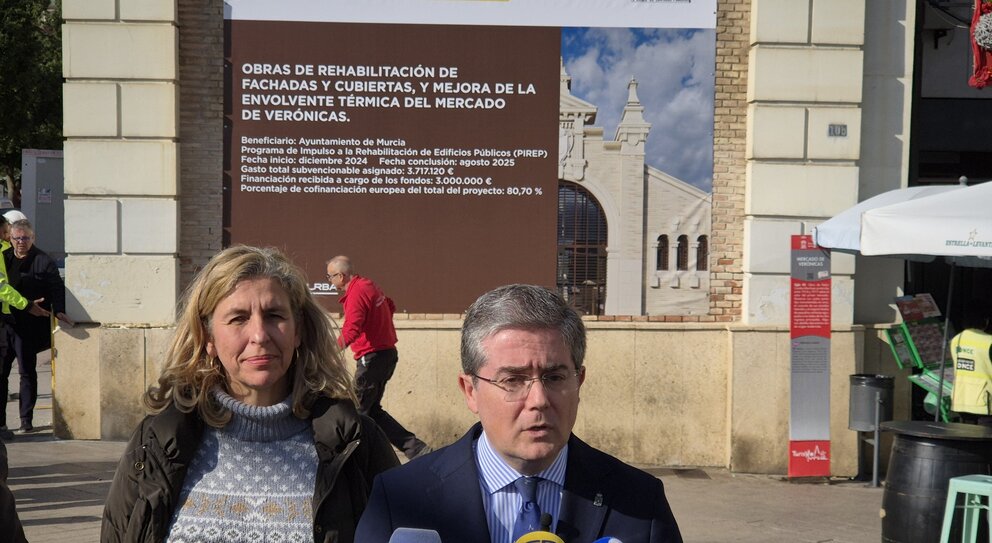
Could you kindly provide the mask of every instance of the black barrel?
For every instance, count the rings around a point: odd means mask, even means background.
[[[954,477],[970,474],[989,474],[992,460],[992,440],[977,438],[956,439],[952,436],[958,429],[969,425],[949,423],[920,423],[915,424],[928,426],[939,425],[934,435],[916,435],[897,433],[892,448],[882,501],[882,541],[896,543],[933,543],[939,541],[949,480]],[[894,430],[893,424],[913,425],[913,422],[890,423],[882,425],[887,430]],[[962,432],[975,434],[965,427]],[[953,532],[950,540],[957,540]],[[959,527],[955,526],[954,532],[959,532]]]

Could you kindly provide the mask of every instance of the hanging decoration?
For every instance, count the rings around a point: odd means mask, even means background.
[[[973,72],[968,82],[970,86],[980,89],[985,87],[992,79],[992,0],[976,0],[971,27],[971,41],[974,64]]]

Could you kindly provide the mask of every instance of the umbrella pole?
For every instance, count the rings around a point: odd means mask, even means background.
[[[950,326],[950,311],[952,299],[954,279],[956,267],[956,262],[952,260],[949,281],[947,300],[946,306],[945,325],[943,333],[943,338],[937,394],[937,406],[934,420],[939,422],[943,404],[943,392],[944,374],[949,347],[948,341],[948,337]]]

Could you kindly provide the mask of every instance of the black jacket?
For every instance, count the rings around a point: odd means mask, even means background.
[[[436,530],[444,542],[472,542],[489,541],[489,528],[479,481],[480,476],[475,459],[474,444],[481,434],[481,424],[476,423],[468,433],[454,444],[409,462],[376,478],[369,504],[358,528],[358,540],[362,543],[386,543],[394,530],[400,527]],[[588,445],[573,435],[570,438],[564,485],[559,511],[551,512],[556,534],[567,543],[586,543],[610,536],[627,543],[682,543],[682,538],[660,480]]]
[[[27,543],[21,522],[16,510],[14,497],[7,484],[8,470],[8,459],[5,444],[0,440],[0,541],[16,543]]]
[[[135,431],[119,463],[105,506],[101,534],[101,542],[164,542],[190,462],[202,439],[204,423],[195,412],[185,414],[171,405],[161,413],[146,417]],[[379,473],[397,465],[397,457],[380,429],[369,418],[359,415],[351,402],[321,397],[314,406],[311,419],[319,461],[313,501],[315,542],[349,543],[354,541],[355,528],[367,502],[373,478]]]
[[[65,312],[65,287],[56,265],[50,256],[36,246],[32,246],[23,259],[15,258],[13,249],[6,251],[4,256],[11,283],[30,303],[24,310],[13,310],[14,330],[36,353],[51,348],[50,318],[31,315],[27,310],[33,300],[44,298],[41,306],[55,313]]]

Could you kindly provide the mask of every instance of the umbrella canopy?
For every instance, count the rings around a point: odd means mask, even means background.
[[[983,259],[992,259],[992,183],[986,183],[869,210],[862,214],[860,250],[863,255],[915,254],[951,257],[979,257],[974,264],[981,265]]]
[[[964,185],[932,185],[905,188],[888,191],[863,201],[828,220],[814,228],[813,236],[817,245],[839,251],[856,253],[861,252],[862,215],[870,210],[904,202],[910,201],[964,188]]]

